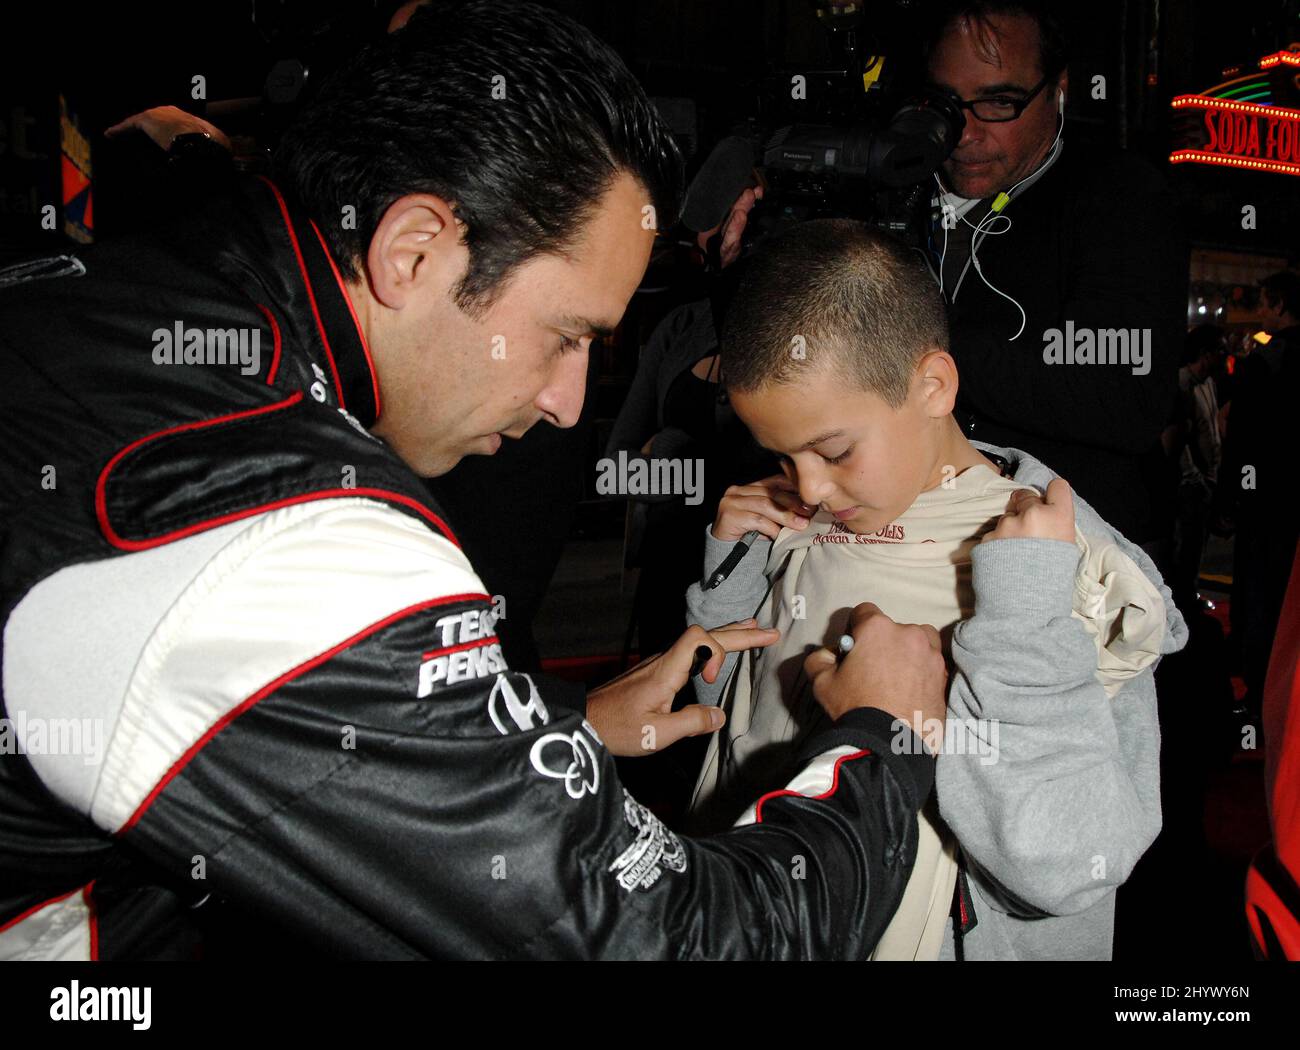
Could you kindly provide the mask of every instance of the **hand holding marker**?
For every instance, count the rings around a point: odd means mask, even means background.
[[[727,579],[743,559],[752,544],[760,534],[757,530],[746,533],[742,539],[735,544],[728,555],[710,577],[706,584],[705,590],[713,590]]]
[[[795,484],[783,474],[778,474],[750,484],[730,486],[722,497],[711,533],[715,538],[723,541],[740,537],[724,560],[708,578],[703,588],[710,591],[721,585],[741,562],[760,535],[775,539],[783,527],[801,530],[808,527],[816,508],[801,501]],[[760,527],[756,529],[747,528],[757,520]]]

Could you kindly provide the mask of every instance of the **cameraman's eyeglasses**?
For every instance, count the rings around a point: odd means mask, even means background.
[[[971,100],[952,99],[960,109],[969,109],[976,118],[984,122],[1009,122],[1018,119],[1027,107],[1051,80],[1049,75],[1043,79],[1023,98],[1004,96],[994,96]]]

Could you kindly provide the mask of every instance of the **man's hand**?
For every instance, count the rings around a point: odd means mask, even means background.
[[[762,185],[745,189],[732,205],[727,217],[720,226],[700,233],[697,238],[698,246],[706,252],[709,240],[721,229],[722,238],[719,250],[721,264],[724,268],[736,260],[740,253],[743,235],[750,212],[763,195]]]
[[[942,726],[946,713],[947,670],[937,630],[929,625],[897,624],[870,602],[858,605],[851,614],[848,633],[854,638],[854,647],[841,659],[825,646],[811,653],[803,664],[815,697],[833,720],[856,708],[880,708],[919,731],[924,727]],[[929,738],[930,749],[937,750],[937,741]]]
[[[668,651],[650,658],[588,695],[587,717],[611,753],[624,757],[643,756],[665,748],[684,737],[712,733],[721,727],[726,718],[718,707],[693,704],[673,713],[672,700],[687,682],[697,649],[704,646],[711,652],[700,673],[706,682],[713,684],[721,670],[726,653],[767,646],[779,639],[779,631],[756,628],[753,618],[710,630],[692,625]]]
[[[795,486],[783,473],[746,485],[733,485],[728,488],[721,499],[711,534],[716,540],[737,542],[750,531],[757,531],[766,536],[775,539],[784,525],[798,530],[805,528],[816,509],[802,502]]]
[[[1002,539],[1027,538],[1053,539],[1071,543],[1075,542],[1075,521],[1071,489],[1064,479],[1056,478],[1049,485],[1044,496],[1027,489],[1016,490],[1009,499],[1006,512],[995,527],[981,539],[985,543]]]
[[[228,138],[220,129],[203,119],[173,106],[164,106],[153,108],[137,113],[106,129],[104,133],[108,137],[115,137],[129,130],[141,130],[164,151],[169,150],[175,136],[187,133],[205,133],[228,150],[232,148]]]

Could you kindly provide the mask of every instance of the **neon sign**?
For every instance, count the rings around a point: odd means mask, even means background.
[[[1268,73],[1251,73],[1226,82],[1199,94],[1179,95],[1170,104],[1176,110],[1203,110],[1203,123],[1192,136],[1197,140],[1171,152],[1170,163],[1199,163],[1294,175],[1300,175],[1300,109],[1277,105],[1273,98],[1273,84]],[[1290,67],[1300,67],[1300,51],[1274,52],[1258,62],[1261,70],[1286,72]]]

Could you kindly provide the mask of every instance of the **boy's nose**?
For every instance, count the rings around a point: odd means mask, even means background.
[[[798,488],[800,499],[805,503],[814,507],[821,505],[831,494],[834,486],[823,476],[800,471],[798,482]]]

